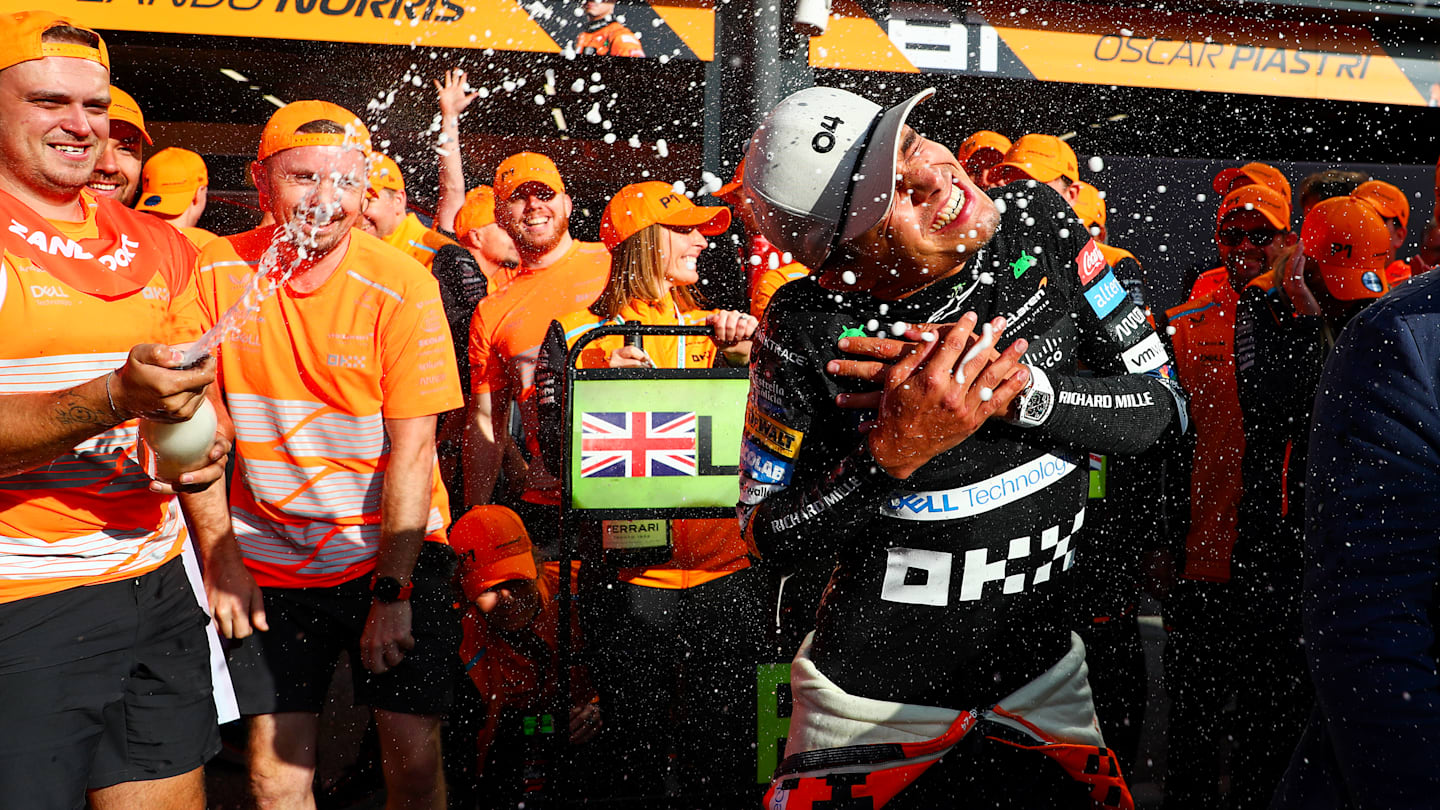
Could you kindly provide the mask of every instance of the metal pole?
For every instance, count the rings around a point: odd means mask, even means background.
[[[809,42],[793,31],[794,0],[717,0],[715,11],[715,59],[707,66],[705,96],[706,107],[703,157],[705,169],[728,181],[752,134],[770,108],[792,92],[814,85],[813,69],[809,66]]]

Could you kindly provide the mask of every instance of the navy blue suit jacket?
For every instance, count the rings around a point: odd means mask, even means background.
[[[1440,577],[1440,272],[1417,278],[1367,309],[1347,327],[1328,360],[1317,396],[1309,449],[1304,591],[1305,643],[1318,706],[1275,801],[1275,808],[1440,808],[1440,677],[1437,673],[1436,608]]]

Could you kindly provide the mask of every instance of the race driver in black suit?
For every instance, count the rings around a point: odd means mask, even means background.
[[[814,631],[792,665],[793,717],[785,754],[767,795],[766,808],[1129,807],[1132,799],[1094,719],[1081,642],[1070,631],[1068,573],[1083,562],[1083,525],[1088,473],[1086,451],[1132,455],[1149,447],[1185,410],[1163,346],[1065,202],[1048,187],[1025,181],[982,193],[947,149],[904,123],[929,90],[887,110],[844,90],[813,88],[792,95],[770,112],[748,148],[744,181],[766,237],[817,273],[784,287],[771,302],[756,344],[742,450],[740,515],[755,552],[782,565],[834,564]]]

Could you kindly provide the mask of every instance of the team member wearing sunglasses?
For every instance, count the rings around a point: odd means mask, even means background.
[[[1180,380],[1190,394],[1195,437],[1176,453],[1173,524],[1190,525],[1174,534],[1184,538],[1183,569],[1164,611],[1171,630],[1166,651],[1166,671],[1184,673],[1172,682],[1167,808],[1219,806],[1223,706],[1233,697],[1237,705],[1231,722],[1230,807],[1263,807],[1269,802],[1310,709],[1310,691],[1301,650],[1298,606],[1306,441],[1314,392],[1330,339],[1360,307],[1384,293],[1389,234],[1382,219],[1367,203],[1347,197],[1323,201],[1306,216],[1301,236],[1291,232],[1285,199],[1272,189],[1252,184],[1229,193],[1221,204],[1216,239],[1229,283],[1168,312]]]

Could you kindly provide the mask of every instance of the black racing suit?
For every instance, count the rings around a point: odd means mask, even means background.
[[[463,394],[468,404],[470,393],[470,372],[468,348],[469,325],[476,307],[486,294],[489,282],[475,258],[462,246],[448,242],[437,251],[431,270],[439,283],[442,303],[450,329]],[[441,415],[437,428],[437,458],[440,465],[442,481],[448,492],[452,523],[463,516],[467,507],[463,481],[463,436],[466,408],[461,408]]]
[[[898,301],[884,301],[863,293],[826,290],[809,278],[785,285],[772,301],[756,343],[742,453],[740,514],[746,537],[762,555],[790,564],[816,559],[837,563],[819,611],[812,656],[818,669],[851,695],[959,709],[990,706],[1056,663],[1071,648],[1067,572],[1074,562],[1088,489],[1086,451],[1131,454],[1147,449],[1184,406],[1162,344],[1121,287],[1064,201],[1047,187],[1025,181],[992,192],[1003,212],[997,234],[955,275]],[[826,375],[825,363],[839,354],[835,341],[848,329],[879,335],[896,323],[954,322],[966,311],[976,311],[982,323],[1002,314],[1009,320],[1000,348],[1021,337],[1031,342],[1025,360],[1044,371],[1055,391],[1053,410],[1042,425],[1025,429],[994,419],[961,444],[935,457],[904,482],[887,475],[874,460],[856,426],[875,413],[839,409],[834,396],[862,387]],[[1077,376],[1082,362],[1095,376]]]

